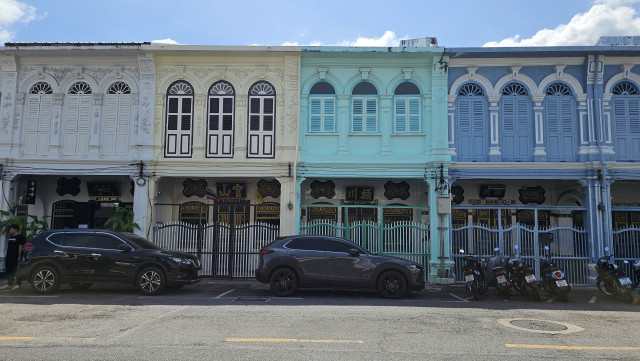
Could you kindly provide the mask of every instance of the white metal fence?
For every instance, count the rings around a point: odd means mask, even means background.
[[[632,227],[628,228],[622,228],[612,232],[613,243],[613,247],[612,251],[616,264],[627,272],[627,274],[633,279],[633,274],[631,266],[634,260],[640,258],[640,228],[636,227]],[[629,263],[624,263],[625,259]]]
[[[566,271],[568,279],[572,284],[579,285],[589,284],[589,271],[591,245],[589,244],[587,231],[581,229],[566,227],[532,228],[520,224],[507,228],[490,228],[479,225],[470,225],[451,229],[451,248],[452,258],[455,263],[455,269],[456,281],[463,282],[462,270],[464,263],[458,251],[464,249],[466,255],[472,255],[487,258],[495,254],[494,248],[499,248],[501,253],[509,255],[515,252],[514,246],[518,244],[519,252],[524,262],[531,264],[536,270],[537,275],[540,276],[539,263],[540,258],[544,253],[544,245],[542,241],[550,241],[550,253],[555,263]]]
[[[154,243],[164,249],[190,253],[198,256],[202,264],[202,276],[214,276],[244,278],[250,278],[255,276],[255,270],[258,260],[258,251],[263,247],[277,238],[279,231],[278,227],[270,224],[260,223],[242,224],[234,227],[224,223],[211,223],[198,225],[176,222],[171,222],[156,225]]]

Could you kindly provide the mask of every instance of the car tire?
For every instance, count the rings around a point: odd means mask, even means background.
[[[93,285],[93,283],[85,282],[72,282],[68,285],[75,290],[85,290],[89,288]]]
[[[406,281],[404,277],[400,272],[391,270],[383,272],[378,279],[377,285],[377,289],[381,297],[391,299],[395,299],[402,298],[406,294],[407,290],[407,285]]]
[[[147,267],[140,272],[137,277],[136,283],[140,292],[146,295],[156,295],[161,293],[166,288],[166,283],[164,275],[161,269],[157,267]]]
[[[59,288],[61,284],[61,280],[58,272],[55,268],[51,266],[46,265],[37,267],[35,269],[31,274],[30,281],[31,286],[34,291],[41,294],[49,294],[55,292]]]
[[[276,296],[281,297],[285,297],[294,294],[298,286],[298,278],[296,273],[292,270],[288,268],[280,268],[273,272],[270,278],[270,288],[272,293]]]

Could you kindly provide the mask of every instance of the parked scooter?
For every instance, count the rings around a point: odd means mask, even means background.
[[[523,295],[529,295],[536,301],[540,301],[539,287],[539,283],[531,266],[522,262],[518,250],[518,245],[514,246],[516,253],[510,257],[507,268],[509,276],[509,279],[514,289]]]
[[[554,262],[551,259],[549,250],[549,246],[545,246],[545,255],[541,260],[541,279],[543,288],[549,295],[554,297],[559,300],[566,302],[568,300],[568,296],[571,290],[571,286],[567,279],[564,271],[556,266]]]
[[[492,286],[503,295],[505,299],[510,299],[510,289],[511,285],[507,277],[507,273],[505,269],[507,257],[499,253],[499,248],[493,249],[496,253],[494,256],[490,257],[484,267],[485,278],[487,286]]]
[[[633,296],[632,292],[633,284],[631,280],[624,271],[619,268],[616,263],[611,261],[613,254],[609,255],[605,255],[597,260],[596,269],[598,273],[597,282],[597,287],[605,296],[612,297],[618,297],[628,303],[633,302]],[[609,247],[605,247],[605,253],[609,251]],[[624,263],[629,263],[625,259]]]
[[[470,256],[464,256],[463,259],[465,263],[463,268],[463,272],[465,279],[467,283],[467,288],[475,300],[479,300],[480,294],[484,294],[488,288],[485,281],[484,276],[484,272],[477,257],[468,255]],[[460,253],[464,254],[464,250],[460,248]]]

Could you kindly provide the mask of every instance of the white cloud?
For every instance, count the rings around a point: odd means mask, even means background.
[[[166,38],[168,39],[154,40],[152,40],[151,43],[154,44],[162,44],[179,45],[183,45],[178,42],[170,38]]]
[[[601,36],[635,36],[640,35],[640,19],[635,9],[626,5],[640,2],[640,0],[597,0],[587,12],[577,14],[566,24],[560,24],[554,29],[542,29],[530,38],[521,38],[520,34],[495,42],[488,42],[482,46],[488,47],[546,46],[593,46]]]
[[[20,22],[28,23],[36,18],[36,8],[21,2],[14,0],[0,0],[0,43],[10,42],[13,38],[14,34],[10,29],[13,24]]]
[[[394,31],[386,30],[383,35],[377,38],[368,38],[360,36],[355,41],[351,40],[345,40],[335,44],[327,44],[317,41],[313,41],[308,44],[301,44],[298,42],[292,42],[288,41],[281,44],[283,46],[304,46],[302,45],[311,46],[336,46],[359,47],[379,47],[400,46],[400,40],[408,39],[407,36],[400,38],[397,37]]]

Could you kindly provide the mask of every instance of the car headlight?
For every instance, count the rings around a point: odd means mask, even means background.
[[[191,260],[183,258],[175,257],[171,257],[171,261],[172,260],[177,263],[186,264],[191,264]]]
[[[406,267],[411,271],[417,271],[422,270],[422,267],[419,266],[414,264],[410,264]]]

